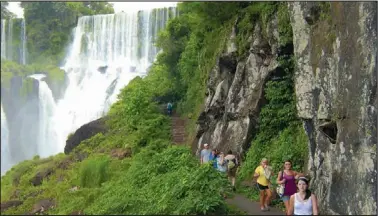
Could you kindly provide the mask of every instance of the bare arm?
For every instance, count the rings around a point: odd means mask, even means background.
[[[313,194],[311,196],[312,201],[313,215],[318,215],[318,205],[316,196]]]
[[[303,177],[306,176],[302,173],[301,173],[294,171],[295,180],[296,179],[298,179],[299,177]]]
[[[289,202],[288,216],[289,215],[293,215],[294,211],[294,201],[295,197],[294,199],[295,194],[293,195],[291,195]]]
[[[283,184],[286,183],[282,180],[281,182],[281,175],[282,171],[279,171],[277,178],[277,183],[279,184]]]

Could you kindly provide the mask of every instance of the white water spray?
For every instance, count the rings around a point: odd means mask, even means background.
[[[65,64],[62,68],[66,71],[69,83],[63,98],[58,101],[54,118],[56,122],[60,122],[56,126],[59,141],[58,148],[63,152],[65,144],[68,135],[76,130],[82,125],[101,117],[107,112],[111,104],[115,102],[120,89],[124,87],[129,81],[137,76],[142,76],[146,74],[147,69],[155,58],[158,51],[153,44],[159,30],[166,26],[168,19],[172,17],[173,13],[168,17],[168,8],[145,11],[141,11],[138,13],[123,13],[104,15],[86,16],[79,18],[77,27],[75,28],[74,39]]]
[[[1,103],[1,175],[4,175],[6,171],[10,169],[13,164],[12,163],[10,154],[9,137],[9,133],[7,121],[5,113],[3,109],[3,105]]]
[[[56,109],[56,105],[51,91],[47,84],[44,80],[45,76],[44,74],[34,74],[29,77],[33,78],[39,81],[39,114],[40,118],[39,123],[38,146],[37,145],[39,157],[47,157],[53,154],[59,153],[59,148],[55,145],[57,142],[56,124],[54,120],[54,116]]]

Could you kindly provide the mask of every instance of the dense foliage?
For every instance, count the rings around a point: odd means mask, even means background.
[[[34,204],[42,199],[53,197],[58,206],[49,210],[49,214],[68,214],[74,211],[82,211],[87,214],[201,214],[218,213],[223,214],[229,211],[225,204],[222,194],[229,191],[227,178],[216,171],[210,165],[200,166],[198,160],[192,156],[190,149],[184,146],[180,147],[171,146],[170,122],[168,117],[161,113],[159,98],[174,95],[176,87],[183,82],[194,93],[207,78],[206,70],[210,69],[212,62],[207,62],[206,58],[214,58],[221,51],[228,33],[229,25],[223,27],[219,24],[212,27],[211,31],[204,35],[197,24],[207,22],[207,17],[198,16],[198,7],[190,8],[194,3],[182,3],[182,15],[169,23],[167,31],[161,32],[159,44],[163,50],[152,67],[148,76],[144,78],[135,78],[118,94],[119,101],[113,104],[108,114],[107,123],[110,130],[105,134],[99,134],[83,142],[69,155],[62,154],[42,160],[38,158],[18,164],[2,178],[2,200],[19,199],[25,201],[21,206],[7,210],[7,214],[30,212]],[[47,170],[55,170],[40,186],[31,186],[30,182],[37,173],[46,173]],[[112,150],[130,149],[133,157],[120,160],[111,156]],[[193,76],[185,80],[180,76],[188,66],[194,69]],[[202,6],[210,8],[215,5],[203,2]],[[184,90],[175,94],[180,98],[185,95]],[[207,63],[206,68],[198,67],[199,63]],[[213,43],[212,37],[217,37],[220,43]],[[70,191],[75,186],[79,186],[78,191]],[[78,159],[88,155],[82,162]],[[233,15],[228,16],[231,24]],[[208,23],[203,28],[213,26]],[[202,57],[198,59],[197,50]],[[192,57],[191,62],[184,63]],[[201,82],[194,86],[194,82]],[[194,45],[200,42],[199,46]]]
[[[249,16],[245,16],[249,19],[253,18],[254,22],[266,22],[266,18],[272,16],[272,14],[277,14],[278,20],[278,30],[280,35],[280,39],[279,43],[283,54],[279,58],[280,65],[277,71],[279,79],[268,81],[265,85],[264,92],[264,96],[267,102],[262,108],[259,117],[259,125],[257,134],[253,140],[250,148],[247,153],[245,161],[240,172],[241,179],[250,179],[255,169],[259,164],[262,158],[268,158],[272,167],[276,173],[283,168],[283,164],[285,160],[291,160],[293,164],[293,169],[300,171],[304,171],[305,162],[307,159],[307,138],[300,121],[297,117],[296,112],[294,85],[294,75],[295,61],[292,46],[292,32],[290,24],[289,16],[286,4],[280,3],[259,3],[262,12],[257,17]],[[247,23],[248,20],[243,20],[242,23]],[[248,11],[255,11],[253,8]]]
[[[186,146],[171,146],[170,119],[161,112],[161,104],[173,100],[178,106],[180,113],[190,118],[189,132],[194,131],[194,125],[203,105],[208,75],[225,46],[233,24],[239,18],[238,26],[239,32],[236,39],[239,49],[239,58],[243,58],[248,47],[247,39],[250,35],[256,22],[264,24],[277,13],[279,17],[280,44],[284,50],[292,41],[292,34],[285,3],[245,2],[185,2],[178,5],[180,14],[177,18],[170,20],[166,29],[160,32],[157,44],[162,50],[146,78],[135,78],[120,92],[118,102],[113,104],[107,116],[108,133],[100,133],[84,141],[68,155],[61,154],[45,159],[36,158],[21,163],[12,168],[1,180],[1,201],[16,199],[22,200],[23,204],[16,208],[9,208],[4,214],[22,214],[30,211],[39,200],[52,198],[56,204],[55,208],[47,210],[49,214],[69,214],[73,212],[81,211],[86,214],[225,214],[229,212],[221,194],[229,192],[227,179],[208,165],[200,166],[198,160],[192,156],[190,149]],[[281,79],[267,82],[265,88],[265,97],[268,103],[261,109],[259,129],[238,176],[248,178],[263,157],[268,157],[275,170],[280,170],[284,158],[292,159],[297,170],[303,168],[307,150],[304,132],[296,115],[293,81],[294,61],[292,53],[280,57]],[[35,60],[38,52],[42,52],[41,57],[49,55],[54,56],[54,62],[61,53],[68,39],[67,34],[75,23],[79,14],[92,14],[86,9],[90,3],[67,3],[24,3],[25,16],[33,19],[28,36],[37,43],[30,45]],[[53,170],[40,186],[32,186],[31,182],[37,174],[48,173]],[[131,151],[132,156],[121,160],[111,155],[114,150]],[[89,8],[101,7],[95,13],[104,9],[100,4]],[[21,74],[29,74],[23,68],[19,68]],[[56,19],[63,19],[62,23],[58,24]],[[78,190],[70,190],[78,185]],[[5,72],[4,83],[8,77]],[[3,84],[3,66],[1,76]]]

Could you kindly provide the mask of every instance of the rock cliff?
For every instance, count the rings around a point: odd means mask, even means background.
[[[197,138],[198,150],[203,143],[210,143],[212,148],[217,148],[222,151],[231,150],[235,152],[242,153],[248,146],[253,135],[261,105],[264,101],[263,95],[264,85],[267,81],[275,76],[279,75],[279,66],[277,60],[279,49],[278,43],[279,37],[277,30],[277,19],[273,19],[265,29],[258,23],[254,28],[252,36],[248,39],[251,47],[246,58],[237,58],[237,51],[236,44],[231,40],[226,51],[218,59],[216,65],[210,73],[210,75],[207,86],[207,95],[205,103],[205,108],[198,119],[197,134]],[[235,37],[237,30],[234,26],[231,37]]]
[[[249,39],[250,47],[245,59],[237,57],[237,47],[233,40],[239,32],[234,25],[228,48],[218,59],[217,63],[209,75],[205,105],[198,119],[196,138],[193,144],[198,153],[204,143],[208,143],[214,148],[224,151],[230,150],[242,154],[248,149],[256,131],[260,109],[264,104],[264,84],[269,80],[279,79],[281,70],[278,58],[285,52],[293,52],[296,60],[295,83],[295,92],[298,117],[302,120],[309,142],[308,170],[312,177],[311,182],[312,187],[319,200],[319,207],[322,214],[376,214],[377,168],[376,154],[377,134],[377,77],[376,73],[377,55],[377,2],[337,2],[327,3],[305,2],[288,3],[293,34],[293,47],[283,48],[279,46],[280,35],[277,30],[277,16],[273,16],[265,26],[256,23]]]
[[[291,21],[293,30],[294,52],[297,59],[296,84],[297,109],[299,117],[303,119],[305,128],[309,138],[309,166],[312,176],[313,188],[318,197],[320,206],[324,213],[333,214],[352,214],[356,215],[376,213],[377,169],[376,153],[377,135],[377,116],[376,112],[377,104],[377,77],[376,73],[377,65],[377,2],[331,2],[329,9],[329,19],[322,19],[318,6],[312,3],[297,2],[290,3]]]

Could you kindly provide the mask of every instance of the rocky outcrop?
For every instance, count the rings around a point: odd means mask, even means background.
[[[103,117],[88,123],[82,126],[78,129],[76,130],[74,134],[70,135],[66,142],[66,145],[64,149],[64,153],[67,154],[69,153],[84,140],[85,140],[97,134],[98,133],[105,133],[107,130],[105,122],[107,117]]]
[[[54,173],[54,169],[50,167],[38,172],[34,177],[30,179],[30,183],[34,186],[38,186],[42,184],[43,180],[48,178],[48,177]]]
[[[41,200],[37,203],[33,205],[33,208],[30,214],[32,215],[37,214],[42,214],[48,210],[55,207],[55,201],[51,199],[44,199],[42,200]]]
[[[212,148],[217,148],[222,151],[232,150],[234,152],[241,153],[246,149],[251,140],[261,106],[264,102],[263,92],[265,83],[275,75],[279,66],[277,59],[278,55],[278,45],[279,35],[277,29],[277,19],[273,19],[265,29],[260,24],[256,24],[254,28],[253,35],[249,38],[250,48],[247,58],[238,60],[236,56],[237,47],[235,43],[229,41],[227,51],[219,57],[215,66],[211,72],[207,86],[207,95],[205,103],[205,107],[198,120],[197,133],[195,143],[198,152],[202,144],[209,143]],[[235,26],[231,35],[231,39],[234,38],[237,31]]]
[[[18,200],[13,200],[9,201],[3,202],[1,204],[1,212],[5,211],[9,208],[14,207],[16,207],[22,204],[23,204],[23,202]]]
[[[119,158],[117,159],[121,160],[127,157],[131,157],[132,153],[132,152],[131,148],[127,148],[123,149],[124,148],[121,148],[117,149],[113,149],[110,153],[111,157],[115,158]]]
[[[304,128],[308,137],[309,156],[308,167],[311,177],[311,188],[318,197],[320,212],[324,214],[352,214],[357,215],[376,214],[377,190],[377,162],[376,158],[377,132],[377,108],[378,104],[377,93],[377,2],[293,2],[288,3],[293,34],[293,52],[296,60],[295,84],[296,104],[299,118],[303,121]],[[232,42],[238,31],[234,28],[227,49],[219,58],[208,79],[206,98],[204,108],[197,121],[197,132],[193,147],[198,153],[204,143],[209,143],[212,148],[217,148],[222,151],[232,150],[238,153],[245,151],[255,134],[255,127],[259,124],[258,119],[260,109],[264,102],[264,84],[269,80],[279,76],[280,66],[277,60],[283,50],[277,45],[280,37],[277,30],[277,22],[275,18],[262,27],[255,23],[253,34],[250,38],[250,47],[247,59],[238,59],[235,54],[238,47]]]
[[[293,32],[294,50],[297,61],[296,84],[297,108],[299,117],[303,119],[310,142],[309,147],[310,153],[309,166],[312,176],[312,187],[318,198],[320,210],[322,214],[361,215],[376,214],[377,188],[377,165],[376,156],[377,134],[377,74],[377,2],[340,2],[324,3],[329,5],[321,5],[317,3],[295,2],[289,3]],[[329,13],[319,12],[322,6],[329,7]]]

